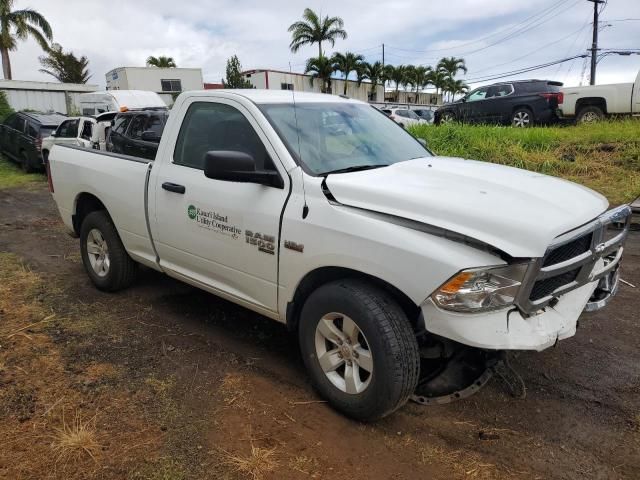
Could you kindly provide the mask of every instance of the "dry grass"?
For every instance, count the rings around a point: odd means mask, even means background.
[[[498,469],[496,465],[483,461],[479,455],[459,450],[448,450],[440,446],[427,445],[422,447],[418,451],[418,460],[421,465],[446,465],[452,470],[452,478],[471,478],[486,479],[507,478]]]
[[[225,457],[224,464],[233,468],[235,472],[253,480],[261,480],[265,474],[274,471],[279,465],[278,461],[274,458],[275,454],[275,448],[271,449],[256,447],[251,443],[251,453],[247,456],[241,456],[232,454],[224,450],[221,450]]]
[[[247,379],[240,373],[233,372],[226,374],[221,383],[219,391],[223,401],[226,407],[233,407],[249,411],[253,410],[248,399]]]
[[[319,468],[319,463],[317,459],[311,457],[303,456],[295,456],[290,459],[289,464],[290,469],[304,474],[308,476],[315,476],[316,472]]]
[[[97,455],[100,451],[101,447],[97,440],[95,424],[96,417],[95,416],[86,422],[82,420],[80,412],[76,411],[73,421],[69,424],[66,423],[63,412],[62,427],[56,429],[52,440],[51,447],[56,455],[56,462],[62,462],[66,463],[71,460],[79,460],[82,456],[87,455],[97,463]]]

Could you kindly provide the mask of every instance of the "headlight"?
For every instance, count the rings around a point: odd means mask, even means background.
[[[529,264],[515,264],[506,266],[479,268],[461,271],[436,290],[431,296],[434,303],[441,308],[461,312],[477,312],[502,308],[513,304]]]

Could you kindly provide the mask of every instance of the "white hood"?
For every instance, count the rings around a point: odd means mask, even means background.
[[[583,186],[557,178],[497,164],[446,157],[432,157],[412,160],[373,170],[329,175],[326,182],[329,189],[339,203],[409,219],[462,234],[498,248],[514,257],[541,257],[555,237],[589,222],[606,210],[609,205],[605,197]]]

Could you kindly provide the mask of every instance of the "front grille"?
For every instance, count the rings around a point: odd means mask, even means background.
[[[530,300],[535,301],[545,297],[553,293],[558,288],[575,281],[580,271],[580,268],[576,268],[559,275],[541,280],[536,281],[530,295]]]
[[[593,234],[591,231],[590,233],[571,241],[552,250],[548,253],[543,262],[543,267],[557,264],[576,257],[590,250]]]

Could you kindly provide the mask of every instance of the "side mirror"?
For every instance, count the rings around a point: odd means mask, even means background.
[[[459,100],[463,103],[466,103],[467,102],[467,98],[465,97],[463,97]]]
[[[55,137],[59,136],[57,134],[57,130],[53,130],[55,131],[51,132],[50,136]]]
[[[162,137],[155,132],[153,131],[144,131],[141,136],[141,140],[150,142],[159,143],[161,138]]]
[[[249,154],[237,151],[210,151],[205,154],[204,163],[204,173],[207,178],[228,181],[247,183],[254,183],[284,189],[284,182],[276,171],[260,171],[256,170],[255,159]]]

